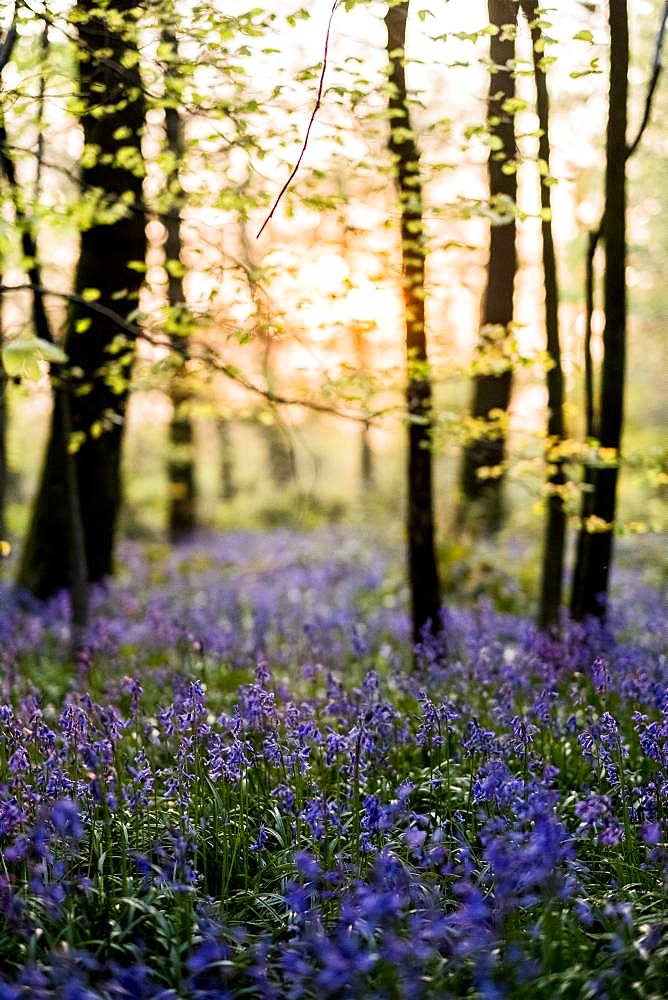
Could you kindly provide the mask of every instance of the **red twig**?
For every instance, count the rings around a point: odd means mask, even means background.
[[[327,63],[329,46],[333,17],[340,1],[334,0],[329,17],[325,39],[322,67],[316,101],[312,111],[300,153],[294,167],[275,200],[271,209],[258,232],[256,238],[260,237],[274,214],[284,195],[292,182],[298,171],[306,151],[311,131],[322,100]]]

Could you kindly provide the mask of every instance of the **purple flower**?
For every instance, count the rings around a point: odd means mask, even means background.
[[[22,773],[28,771],[30,766],[29,760],[26,751],[23,747],[18,747],[9,758],[8,763],[8,769],[10,773]]]
[[[78,808],[75,803],[68,799],[62,799],[53,804],[51,811],[50,818],[56,831],[60,837],[75,841],[80,840],[83,836],[83,826]]]

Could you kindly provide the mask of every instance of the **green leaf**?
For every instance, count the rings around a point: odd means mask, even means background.
[[[76,431],[69,435],[67,448],[68,454],[72,455],[78,452],[85,441],[86,437],[85,433],[81,431]]]
[[[42,373],[39,361],[44,361],[57,364],[66,363],[67,357],[63,350],[57,345],[36,337],[29,337],[10,342],[4,346],[2,353],[2,362],[6,372],[11,377],[20,377],[32,380],[38,380]]]
[[[183,278],[186,272],[185,267],[181,261],[174,259],[170,259],[165,262],[165,267],[169,275],[178,278]]]

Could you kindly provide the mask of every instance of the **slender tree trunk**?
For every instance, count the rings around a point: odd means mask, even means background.
[[[551,218],[551,189],[549,184],[551,159],[550,130],[550,104],[546,73],[543,63],[543,35],[538,14],[539,6],[537,0],[522,0],[522,7],[530,27],[532,44],[536,93],[536,107],[540,132],[538,153],[541,173],[542,244],[545,301],[546,346],[551,365],[546,376],[548,397],[547,450],[548,474],[546,485],[547,493],[547,509],[542,563],[539,614],[539,624],[543,629],[558,623],[562,600],[566,531],[566,513],[564,507],[563,488],[566,483],[562,447],[565,438],[564,409],[564,378],[562,365],[559,323],[559,293],[557,265]]]
[[[295,483],[297,474],[295,453],[288,430],[278,422],[278,414],[275,418],[269,422],[259,422],[260,430],[266,446],[269,475],[273,484],[278,488],[284,488]]]
[[[7,393],[8,379],[2,361],[2,353],[4,334],[2,310],[2,296],[0,292],[0,566],[7,553],[4,544],[7,540],[6,510],[8,486],[7,430],[7,418],[8,414],[7,401]],[[0,262],[0,280],[3,272],[1,260]]]
[[[597,469],[585,463],[582,489],[583,493],[581,515],[582,527],[579,533],[576,560],[573,576],[571,612],[576,619],[582,619],[587,613],[605,614],[605,604],[596,599],[587,596],[589,587],[596,584],[592,583],[590,565],[593,549],[590,534],[585,528],[595,516]],[[586,302],[585,325],[585,397],[586,435],[588,439],[599,439],[602,445],[602,420],[601,415],[604,400],[596,407],[593,360],[591,351],[592,327],[594,304],[595,254],[601,238],[606,238],[605,213],[599,226],[589,234],[586,262]],[[663,52],[668,22],[668,0],[664,0],[657,33],[652,70],[647,86],[643,114],[632,142],[626,146],[625,159],[629,159],[637,150],[651,119],[654,98],[663,68]],[[618,11],[610,10],[612,32],[612,14],[618,15]],[[610,539],[609,559],[612,552],[612,539]],[[606,212],[608,186],[606,181]],[[611,102],[612,98],[612,77],[611,73]],[[623,399],[621,405],[623,420]],[[628,63],[628,50],[625,57]]]
[[[404,58],[409,4],[405,2],[389,7],[385,18],[388,34],[387,46],[390,84],[389,103],[390,127],[388,144],[400,201],[402,262],[408,376],[406,396],[409,423],[408,436],[408,505],[407,518],[409,577],[414,642],[419,642],[425,628],[440,629],[440,584],[436,559],[433,502],[432,437],[432,387],[429,373],[425,324],[425,246],[423,224],[422,187],[419,152],[411,124],[410,110],[406,87]]]
[[[360,475],[362,488],[365,493],[368,493],[374,489],[375,483],[375,477],[373,457],[373,451],[371,445],[369,425],[366,422],[362,427],[360,433]]]
[[[513,112],[504,111],[504,103],[515,95],[514,67],[517,0],[488,0],[490,24],[499,30],[490,36],[490,82],[488,102],[488,128],[492,142],[488,163],[489,194],[492,207],[504,214],[504,221],[491,227],[486,287],[483,299],[479,350],[482,366],[489,351],[502,357],[513,319],[514,284],[517,270],[515,203],[517,196],[517,178],[515,170],[516,142]],[[503,473],[482,479],[478,472],[485,467],[501,470],[506,458],[506,433],[502,422],[494,418],[507,413],[512,389],[512,370],[509,365],[501,374],[481,373],[474,377],[471,417],[489,424],[464,450],[461,473],[462,504],[460,510],[460,523],[490,535],[500,530],[503,518]]]
[[[584,391],[585,413],[585,436],[590,445],[598,438],[598,424],[594,383],[594,368],[592,351],[593,319],[595,304],[595,258],[601,232],[600,227],[595,231],[591,231],[588,235],[585,269],[585,320],[584,343]],[[571,615],[579,620],[584,616],[583,604],[586,564],[589,552],[589,540],[587,531],[579,530],[577,540],[571,594]],[[595,475],[595,470],[589,461],[584,462],[581,486],[581,522],[587,524],[593,513],[593,502]]]
[[[63,469],[64,477],[62,504],[64,517],[68,528],[64,555],[65,571],[68,580],[72,615],[72,651],[74,656],[81,645],[84,630],[88,623],[88,580],[78,488],[74,459],[70,449],[71,421],[69,374],[63,365],[51,364],[51,377],[53,392],[55,433],[61,444],[64,457]],[[14,205],[17,226],[21,234],[21,249],[28,263],[27,271],[32,289],[32,320],[35,336],[48,343],[55,342],[43,301],[41,273],[36,235],[26,211],[23,195],[18,185],[12,156],[8,144],[3,115],[0,111],[0,159]],[[41,36],[42,64],[40,75],[37,125],[39,136],[34,194],[36,203],[40,197],[42,157],[42,114],[45,91],[45,76],[48,57],[48,26],[46,22]],[[3,409],[2,448],[2,469],[7,472],[4,434],[5,409],[5,394],[3,390],[0,405]],[[4,483],[2,509],[4,514]]]
[[[361,488],[364,493],[370,492],[374,487],[375,481],[373,457],[373,451],[371,445],[369,424],[365,421],[360,429],[359,445],[360,449],[359,464]],[[368,361],[365,340],[365,324],[355,323],[353,329],[353,339],[356,357],[357,370],[364,373],[368,373]]]
[[[94,164],[82,167],[82,182],[87,189],[99,191],[99,212],[107,217],[83,231],[74,289],[82,295],[96,294],[98,303],[120,311],[124,299],[134,309],[142,279],[126,263],[145,259],[146,241],[142,193],[143,163],[139,146],[144,120],[144,102],[139,71],[134,61],[137,51],[134,24],[136,6],[132,0],[114,0],[113,9],[124,17],[124,31],[118,30],[106,12],[102,17],[94,0],[79,0],[76,10],[81,49],[88,54],[104,49],[110,54],[101,60],[92,55],[80,61],[80,87],[83,98],[91,101],[81,118],[86,146],[100,149]],[[78,373],[70,388],[72,443],[77,445],[75,463],[89,581],[100,581],[111,572],[116,522],[121,500],[121,446],[135,343],[129,340],[118,354],[109,351],[119,332],[114,322],[79,306],[71,307],[64,347],[70,372]],[[70,584],[67,553],[71,543],[66,500],[67,454],[62,427],[62,410],[55,404],[44,465],[19,573],[19,584],[40,597],[47,597]],[[97,111],[103,98],[107,111],[99,118]],[[110,222],[107,215],[119,214],[118,220]]]
[[[65,465],[68,522],[70,595],[72,616],[72,651],[74,656],[82,646],[84,631],[88,623],[89,611],[88,577],[85,539],[78,484],[76,463],[73,455],[69,453],[69,445],[73,431],[72,420],[71,389],[66,380],[57,390],[56,398],[60,416],[62,440],[68,452]]]
[[[65,570],[70,596],[72,616],[72,650],[74,655],[81,646],[83,633],[89,619],[88,577],[84,536],[75,458],[71,450],[72,434],[70,372],[65,365],[51,364],[51,377],[53,397],[52,433],[60,443],[63,456],[62,510],[67,531],[65,537]],[[55,343],[43,302],[37,247],[27,219],[17,218],[23,228],[24,254],[28,249],[30,262],[29,274],[33,290],[32,318],[35,335],[48,343]],[[13,168],[8,172],[15,184]]]
[[[194,429],[189,407],[191,395],[188,389],[185,355],[187,338],[176,333],[173,338],[179,362],[170,382],[170,397],[172,409],[169,431],[168,481],[169,485],[169,530],[172,541],[179,541],[191,536],[196,527],[196,487],[194,453]],[[178,109],[168,104],[165,110],[165,123],[167,147],[173,158],[173,166],[166,178],[166,187],[172,196],[168,209],[165,223],[167,234],[165,253],[168,282],[168,301],[172,318],[178,323],[179,310],[184,309],[185,299],[181,267],[182,239],[180,209],[183,194],[179,179],[179,167],[182,162],[185,149],[183,123]],[[171,52],[176,53],[176,39],[171,31],[163,31],[163,40],[170,48]]]
[[[221,416],[218,423],[221,458],[220,470],[221,474],[221,491],[223,500],[228,501],[233,499],[237,493],[234,471],[233,449],[230,430],[230,419]]]
[[[7,404],[7,394],[8,380],[2,360],[2,351],[4,339],[3,312],[3,298],[0,292],[0,548],[0,564],[7,554],[6,546],[7,538],[6,511],[8,487],[7,428],[8,409]],[[0,46],[0,74],[10,60],[17,37],[17,9],[15,5],[11,25]],[[0,107],[0,145],[4,146],[6,139],[4,124],[4,109]],[[0,279],[4,278],[4,260],[0,259]],[[0,162],[4,169],[8,152],[0,158]]]
[[[609,15],[610,37],[610,82],[606,153],[605,201],[602,234],[605,244],[604,300],[605,323],[603,337],[604,356],[602,366],[598,437],[610,460],[594,469],[590,507],[591,515],[581,525],[571,608],[573,616],[578,619],[591,615],[605,618],[616,509],[618,472],[623,423],[626,349],[626,196],[627,122],[629,50],[628,9],[627,0],[610,0]]]
[[[596,252],[600,238],[600,228],[588,234],[585,268],[585,320],[584,343],[584,386],[585,408],[585,435],[587,439],[593,439],[597,437],[595,403],[594,380],[594,368],[592,350],[593,326],[593,319],[595,304],[595,262]]]

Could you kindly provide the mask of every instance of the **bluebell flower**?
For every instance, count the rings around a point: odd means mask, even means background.
[[[59,836],[74,841],[80,840],[83,836],[84,830],[79,810],[75,803],[68,799],[60,799],[53,804],[50,815],[50,819],[53,824],[55,829]]]

